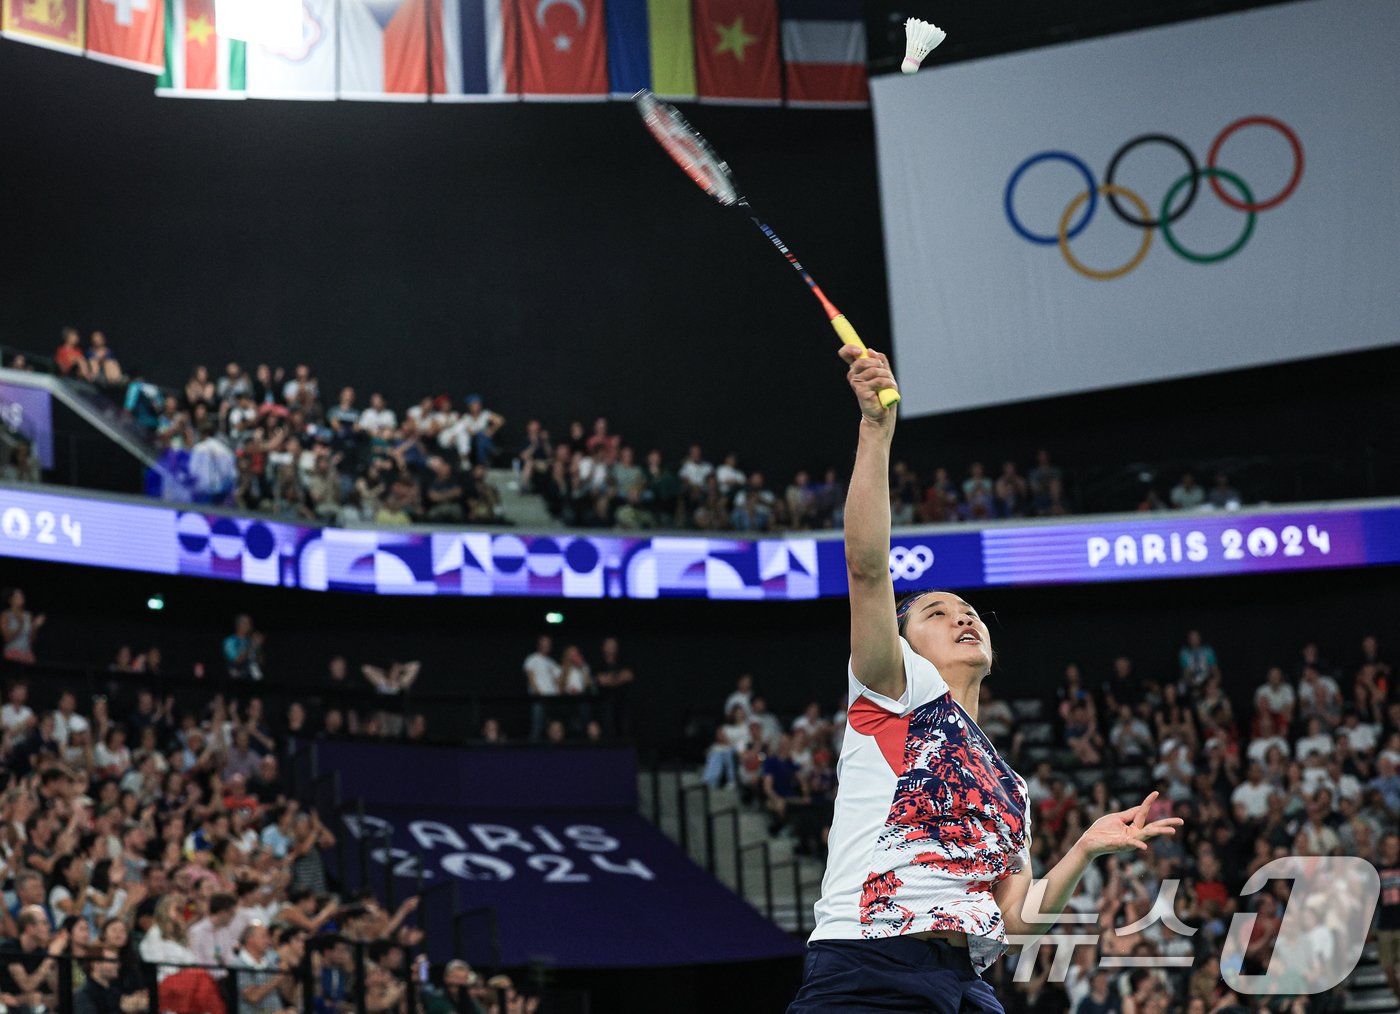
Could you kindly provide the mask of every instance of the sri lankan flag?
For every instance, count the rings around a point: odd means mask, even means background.
[[[166,50],[165,69],[157,83],[157,94],[164,96],[244,99],[246,86],[246,42],[219,37],[215,16],[215,0],[168,0],[166,7]]]
[[[0,11],[0,31],[4,37],[61,51],[81,53],[85,44],[85,0],[4,0]]]

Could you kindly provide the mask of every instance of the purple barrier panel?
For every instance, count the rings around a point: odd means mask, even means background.
[[[803,947],[706,873],[636,811],[637,775],[634,753],[625,749],[435,748],[326,742],[318,747],[318,769],[339,771],[343,798],[365,800],[365,814],[326,815],[328,824],[344,837],[347,885],[360,883],[362,853],[369,883],[383,894],[392,876],[396,899],[418,891],[419,875],[428,898],[422,909],[433,961],[452,958],[455,938],[448,885],[455,883],[462,909],[495,908],[502,963],[515,966],[537,961],[561,967],[638,967],[753,960],[799,954]],[[489,962],[486,921],[476,917],[464,925],[463,953],[470,961]]]
[[[54,464],[52,409],[52,399],[48,390],[8,383],[0,382],[0,422],[29,441],[33,448],[35,456],[44,469],[52,469]]]
[[[339,770],[344,798],[363,798],[368,806],[383,805],[441,807],[533,808],[541,805],[633,809],[637,806],[637,768],[635,752],[629,748],[597,747],[512,747],[437,748],[395,744],[358,744],[351,742],[325,742],[317,745],[318,768],[322,771]]]
[[[438,806],[372,806],[362,822],[353,814],[343,815],[336,832],[349,836],[351,863],[358,866],[359,835],[368,837],[369,881],[380,891],[392,871],[398,899],[416,891],[420,866],[426,890],[456,879],[463,909],[490,906],[496,910],[501,960],[508,967],[540,962],[551,966],[581,968],[664,966],[756,960],[801,954],[803,946],[702,870],[639,814],[625,810],[552,806],[543,800],[505,810],[456,806],[446,796]],[[434,891],[426,905],[425,936],[431,959],[438,963],[455,956],[454,929],[445,891]],[[480,964],[490,960],[486,921],[474,917],[464,924],[463,956]],[[521,800],[537,794],[537,786],[520,783]],[[393,848],[385,849],[381,833],[391,828]]]

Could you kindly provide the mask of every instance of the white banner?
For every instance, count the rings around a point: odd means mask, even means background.
[[[964,64],[872,79],[894,343],[906,414],[933,413],[1371,348],[1400,342],[1400,61],[1400,5],[1392,0],[1314,0]]]
[[[247,45],[247,95],[259,98],[313,100],[328,100],[336,98],[337,0],[302,0],[299,41],[282,46],[250,41]]]

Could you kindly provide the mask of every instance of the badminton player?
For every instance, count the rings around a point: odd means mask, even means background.
[[[839,788],[829,840],[829,857],[800,991],[788,1014],[842,1011],[1000,1012],[1004,1009],[980,974],[1007,949],[1007,938],[1045,934],[1063,909],[1088,865],[1098,855],[1146,850],[1152,837],[1174,834],[1180,819],[1147,820],[1156,792],[1133,808],[1098,819],[1032,891],[1030,806],[1025,782],[1003,759],[976,723],[980,685],[992,667],[994,655],[988,629],[974,608],[955,593],[939,590],[908,595],[896,605],[888,562],[891,520],[888,476],[896,413],[881,406],[878,391],[897,386],[885,356],[848,346],[841,349],[861,411],[858,448],[844,515],[851,616],[848,723],[839,763]]]

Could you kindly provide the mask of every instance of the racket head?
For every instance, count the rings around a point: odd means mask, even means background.
[[[650,90],[642,89],[633,98],[645,126],[661,146],[692,180],[721,204],[728,206],[736,204],[741,198],[728,166],[718,155],[702,135],[697,132],[674,106],[659,99]]]

